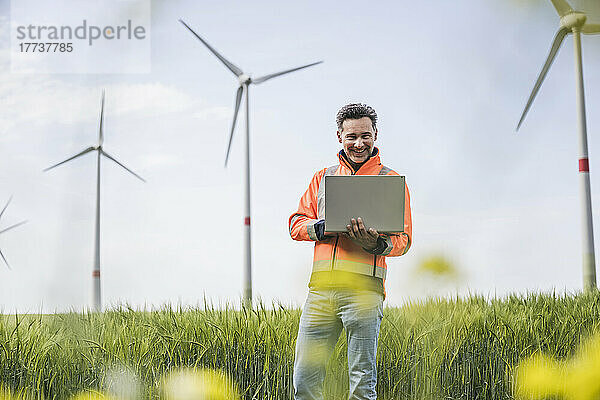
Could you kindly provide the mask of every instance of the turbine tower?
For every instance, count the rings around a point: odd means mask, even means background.
[[[596,275],[590,185],[585,105],[581,42],[581,34],[600,34],[600,14],[598,9],[600,5],[598,1],[587,1],[582,10],[574,10],[566,0],[551,0],[553,5],[560,17],[560,24],[559,29],[555,36],[550,52],[534,86],[518,124],[517,129],[518,130],[531,106],[566,35],[572,33],[574,40],[574,46],[576,81],[576,88],[578,123],[580,189],[582,209],[583,245],[583,285],[585,290],[591,290],[596,288]],[[597,9],[592,9],[592,3]]]
[[[18,223],[13,225],[12,225],[7,228],[1,229],[0,231],[0,235],[27,222],[28,221],[22,221]],[[10,203],[12,199],[12,195],[0,213],[0,220],[4,213]],[[1,249],[0,250],[0,255],[2,259],[6,265],[8,269],[12,269],[11,268],[3,253]]]
[[[104,105],[105,93],[103,89],[102,94],[100,117],[98,143],[96,146],[91,146],[77,154],[63,161],[44,169],[44,172],[52,169],[86,154],[93,151],[97,152],[96,190],[96,203],[95,226],[94,259],[93,271],[92,275],[93,281],[93,310],[98,312],[102,310],[101,293],[100,268],[100,203],[101,161],[101,156],[108,158],[145,183],[144,179],[129,169],[120,162],[106,152],[103,147],[104,135]]]
[[[321,61],[282,71],[262,76],[257,78],[253,78],[246,74],[238,67],[229,61],[219,53],[181,19],[178,20],[195,36],[237,77],[239,84],[236,94],[234,114],[229,139],[225,161],[225,168],[227,165],[238,113],[241,103],[243,94],[245,94],[246,131],[245,174],[245,196],[244,229],[245,269],[244,289],[243,298],[245,306],[252,306],[251,251],[250,206],[250,163],[249,132],[249,88],[250,84],[259,84],[276,77],[319,64],[324,61]]]

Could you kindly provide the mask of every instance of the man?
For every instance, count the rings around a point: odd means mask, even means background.
[[[365,227],[360,217],[352,218],[344,234],[325,234],[324,229],[324,175],[399,175],[381,164],[379,150],[373,145],[377,138],[377,116],[374,109],[364,104],[348,104],[340,109],[337,115],[337,137],[343,148],[338,154],[339,164],[319,171],[314,175],[308,188],[300,200],[298,210],[290,216],[289,227],[291,238],[301,241],[315,241],[313,265],[309,286],[310,290],[302,312],[296,346],[294,370],[294,399],[323,399],[323,384],[326,364],[332,353],[343,327],[346,331],[348,350],[349,382],[349,399],[376,399],[376,359],[377,343],[382,315],[382,303],[385,296],[384,283],[387,270],[385,256],[400,256],[407,252],[411,243],[412,229],[409,192],[405,190],[404,232],[396,235],[379,234],[375,229]]]

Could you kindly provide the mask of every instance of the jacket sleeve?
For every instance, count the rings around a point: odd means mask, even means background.
[[[291,215],[288,222],[290,235],[293,240],[304,241],[316,241],[318,240],[314,225],[319,221],[318,216],[318,198],[317,198],[319,186],[326,169],[323,169],[314,174],[308,188],[300,199],[299,205],[297,211]]]
[[[408,188],[405,182],[405,194],[404,217],[404,232],[393,234],[381,234],[387,245],[386,247],[380,255],[393,257],[394,256],[400,256],[407,253],[412,243],[412,223],[410,201],[410,196]]]

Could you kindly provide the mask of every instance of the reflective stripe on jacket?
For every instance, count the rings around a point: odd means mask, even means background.
[[[312,273],[343,271],[378,278],[385,282],[387,271],[386,256],[399,256],[405,254],[411,245],[412,235],[412,225],[409,190],[405,185],[404,232],[396,234],[380,234],[386,240],[387,246],[382,253],[377,255],[368,252],[345,236],[336,234],[318,242],[314,226],[320,220],[325,218],[325,198],[323,177],[327,175],[398,175],[396,172],[381,164],[378,148],[374,148],[372,155],[356,172],[344,157],[342,151],[338,154],[339,164],[319,171],[313,176],[308,188],[300,200],[298,210],[289,217],[289,231],[292,239],[302,241],[315,241]]]

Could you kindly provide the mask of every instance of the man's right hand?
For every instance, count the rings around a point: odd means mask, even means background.
[[[348,233],[345,234],[356,243],[362,247],[366,250],[370,252],[376,249],[378,244],[379,233],[373,228],[367,229],[364,224],[361,217],[355,218],[351,218],[351,224],[347,225]]]

